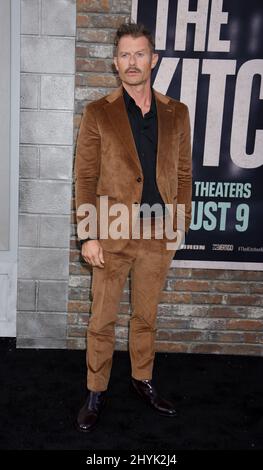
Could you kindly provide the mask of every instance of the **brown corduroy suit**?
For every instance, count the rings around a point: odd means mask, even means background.
[[[97,233],[90,232],[89,236],[99,237],[103,250],[105,264],[104,268],[94,267],[92,283],[92,313],[88,329],[87,348],[88,390],[102,391],[107,389],[111,369],[115,340],[115,329],[120,299],[128,273],[131,272],[132,308],[129,336],[129,343],[132,372],[132,376],[139,380],[151,379],[154,359],[157,308],[168,270],[175,251],[166,249],[166,238],[158,239],[154,237],[153,228],[149,239],[132,238],[131,229],[134,223],[134,212],[130,209],[134,203],[140,204],[142,195],[143,173],[137,152],[125,105],[122,85],[112,93],[86,106],[81,123],[77,144],[75,165],[76,205],[77,210],[83,204],[89,203],[97,208],[98,216],[96,224]],[[173,214],[173,227],[175,231],[180,214],[177,209],[177,204],[183,204],[185,208],[185,217],[184,228],[187,233],[191,219],[192,174],[189,113],[186,105],[154,90],[156,102],[158,122],[158,142],[156,172],[156,182],[160,193],[165,203],[171,205]],[[129,209],[127,221],[129,237],[120,239],[100,238],[101,226],[99,202],[103,196],[108,196],[109,210],[114,203],[124,203]],[[78,227],[82,226],[86,215],[82,213],[77,216]],[[107,217],[110,223],[117,218],[108,212]]]

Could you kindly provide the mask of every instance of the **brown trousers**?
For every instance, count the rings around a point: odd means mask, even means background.
[[[107,389],[112,365],[112,360],[115,344],[115,326],[118,314],[120,301],[125,283],[129,272],[131,273],[131,294],[132,314],[130,319],[129,338],[129,348],[132,377],[139,380],[151,379],[155,353],[156,322],[158,306],[171,261],[175,255],[175,250],[167,250],[166,246],[167,238],[158,239],[154,237],[154,225],[152,221],[150,232],[150,238],[129,239],[124,249],[116,254],[104,250],[104,258],[105,264],[104,268],[94,267],[92,282],[92,301],[91,316],[87,332],[87,386],[90,391],[103,391]]]

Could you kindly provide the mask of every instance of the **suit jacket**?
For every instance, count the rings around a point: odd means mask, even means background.
[[[104,248],[114,252],[119,251],[127,243],[127,239],[104,239],[99,236],[105,220],[100,215],[100,201],[104,196],[108,196],[109,210],[113,204],[122,203],[126,205],[129,211],[128,220],[130,234],[133,221],[131,208],[132,204],[141,202],[143,182],[143,173],[129,121],[123,96],[123,87],[121,86],[108,95],[87,105],[84,109],[77,142],[75,166],[75,182],[76,210],[82,205],[88,203],[97,208],[97,222],[96,226],[98,233],[90,234],[90,237],[98,235]],[[160,193],[165,203],[172,204],[174,219],[173,226],[175,230],[178,210],[177,204],[185,204],[185,230],[188,231],[191,219],[192,173],[191,142],[191,134],[188,109],[185,104],[153,90],[155,95],[158,121],[158,142],[156,168],[156,182]],[[84,213],[77,216],[78,230],[86,225]],[[106,213],[110,223],[117,217]],[[79,234],[79,238],[87,238],[87,233],[85,237]]]

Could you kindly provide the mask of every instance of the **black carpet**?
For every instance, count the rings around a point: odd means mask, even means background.
[[[156,355],[155,367],[153,380],[162,395],[177,402],[178,417],[173,419],[157,415],[132,393],[129,386],[130,364],[128,352],[115,352],[109,391],[109,402],[102,415],[99,427],[91,434],[81,434],[74,428],[74,420],[79,408],[85,400],[86,388],[85,351],[56,350],[16,350],[14,340],[0,340],[1,363],[0,367],[1,387],[0,410],[1,414],[0,435],[0,449],[75,450],[103,449],[169,451],[194,449],[219,450],[263,449],[263,359],[258,357],[210,355],[170,354],[160,353]]]

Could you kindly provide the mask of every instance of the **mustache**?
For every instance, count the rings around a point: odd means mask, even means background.
[[[125,73],[130,72],[135,72],[133,71],[140,72],[141,72],[140,69],[136,68],[130,68],[126,69]]]

